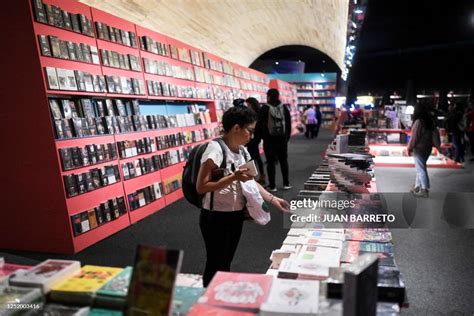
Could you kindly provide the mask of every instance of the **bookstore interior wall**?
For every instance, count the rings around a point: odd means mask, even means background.
[[[137,24],[181,40],[194,46],[213,53],[226,59],[242,65],[249,65],[262,54],[274,48],[286,45],[302,45],[315,48],[328,55],[343,69],[348,15],[348,0],[322,1],[317,0],[305,1],[285,0],[281,1],[265,0],[257,1],[253,0],[189,1],[140,1],[118,0],[101,1],[97,0],[80,0],[82,2],[133,22]]]
[[[4,22],[6,31],[14,38],[8,50],[1,51],[5,62],[2,86],[6,93],[2,93],[3,104],[13,104],[1,108],[0,116],[4,117],[3,126],[10,133],[2,133],[1,140],[10,153],[1,157],[2,164],[9,167],[1,175],[2,183],[8,183],[2,195],[7,197],[4,207],[9,210],[2,220],[2,231],[11,236],[0,243],[1,248],[67,253],[77,252],[138,221],[181,198],[181,171],[190,149],[219,135],[218,123],[223,112],[237,97],[246,98],[252,96],[264,102],[269,82],[265,75],[151,30],[73,0],[23,0],[6,4],[9,15]]]

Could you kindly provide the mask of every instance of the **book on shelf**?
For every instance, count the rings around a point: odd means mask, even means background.
[[[57,302],[76,304],[92,304],[95,296],[95,292],[101,288],[106,283],[121,272],[124,270],[122,268],[118,268],[99,266],[87,265],[82,267],[79,272],[65,280],[57,284],[51,288],[50,299]]]
[[[294,258],[286,258],[282,260],[279,268],[278,277],[280,278],[297,279],[320,280],[325,280],[329,275],[329,268],[307,260],[303,260]]]
[[[137,248],[131,283],[127,298],[127,303],[126,314],[132,315],[140,313],[154,315],[169,315],[171,311],[175,285],[176,278],[180,270],[183,256],[183,250],[173,250],[160,247],[151,247],[138,245]]]
[[[205,294],[197,302],[217,307],[237,309],[250,312],[258,312],[262,303],[266,301],[268,295],[272,284],[273,278],[270,276],[262,274],[236,273],[218,271],[207,288]]]
[[[60,87],[56,70],[56,68],[50,67],[45,67],[46,76],[47,78],[48,88],[52,90],[59,90],[60,88]]]
[[[176,286],[175,291],[173,302],[172,311],[172,315],[187,315],[190,309],[204,293],[205,289],[203,288]]]
[[[43,293],[48,293],[52,286],[61,281],[77,273],[80,269],[80,261],[60,260],[49,259],[33,267],[29,270],[23,273],[16,273],[10,280],[10,284],[15,286],[32,287],[36,287],[42,289]]]
[[[6,263],[3,257],[1,257],[0,260],[0,283],[4,283],[5,281],[9,279],[9,277],[13,275],[16,271],[21,270],[28,270],[32,267],[28,265],[21,265]]]
[[[198,304],[193,305],[190,309],[187,314],[189,316],[200,316],[205,315],[203,316],[209,315],[209,316],[213,315],[224,316],[253,316],[256,314],[252,312],[241,311],[233,309],[228,309],[215,306],[204,304]]]

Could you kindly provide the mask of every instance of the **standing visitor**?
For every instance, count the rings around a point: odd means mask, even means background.
[[[319,130],[321,126],[322,120],[322,113],[321,113],[319,105],[317,105],[315,106],[316,116],[316,122],[317,120],[316,126],[314,132],[314,136],[317,137],[319,133]]]
[[[314,131],[316,127],[317,122],[316,119],[316,112],[313,105],[309,105],[304,114],[304,119],[306,128],[305,137],[313,139],[314,137]]]
[[[464,131],[463,122],[463,113],[460,104],[450,104],[448,108],[448,113],[446,119],[445,126],[448,133],[450,134],[452,143],[454,147],[454,160],[459,163],[464,162],[464,144],[463,135]]]
[[[428,110],[420,104],[416,104],[413,116],[413,123],[411,131],[411,138],[407,148],[408,154],[414,156],[416,172],[416,178],[414,187],[411,191],[415,196],[422,197],[428,197],[430,186],[426,163],[431,153],[433,145],[440,151],[440,139],[438,130],[435,123]]]
[[[470,150],[472,156],[469,161],[474,161],[474,104],[472,103],[471,103],[467,111],[466,116],[466,133],[469,140]]]
[[[288,108],[281,103],[279,99],[279,91],[276,89],[269,89],[267,93],[267,100],[268,104],[263,105],[260,110],[257,126],[257,135],[255,136],[263,139],[263,145],[267,163],[267,172],[269,184],[267,189],[272,192],[276,192],[277,190],[275,179],[275,174],[276,162],[279,161],[283,179],[283,189],[288,190],[292,188],[289,182],[288,149],[288,144],[291,134],[291,116]]]
[[[199,223],[206,249],[206,264],[203,279],[204,288],[208,285],[217,271],[230,271],[230,266],[240,239],[244,220],[244,209],[246,205],[246,200],[243,194],[241,183],[253,179],[250,175],[246,174],[247,169],[239,169],[246,161],[247,151],[244,146],[250,141],[255,127],[257,116],[246,107],[237,106],[229,109],[223,114],[222,123],[224,131],[222,148],[218,141],[211,141],[202,156],[200,169],[197,178],[196,189],[198,193],[203,195],[202,206]],[[288,203],[266,191],[261,185],[257,184],[261,196],[267,203],[272,204],[280,210],[288,211]],[[224,156],[223,149],[226,157],[225,167],[220,169]]]

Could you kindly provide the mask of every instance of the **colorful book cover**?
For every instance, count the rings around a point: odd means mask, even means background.
[[[214,306],[212,306],[204,304],[194,304],[187,314],[189,316],[253,316],[256,314],[249,312],[245,312],[234,310],[226,309]]]
[[[390,232],[389,231],[373,229],[352,229],[348,231],[347,236],[347,240],[359,241],[378,242],[391,242],[392,238],[392,236]]]
[[[273,279],[270,275],[258,274],[223,272],[219,271],[214,277],[208,287],[204,296],[198,301],[201,303],[221,307],[226,307],[237,308],[254,311],[258,310],[260,306],[266,299],[268,295]]]
[[[171,313],[175,282],[178,274],[180,270],[183,256],[183,250],[173,250],[162,247],[153,247],[138,245],[135,260],[130,287],[127,298],[127,306],[126,315],[170,315]]]
[[[341,248],[337,248],[323,247],[311,245],[304,245],[301,249],[297,256],[297,258],[303,261],[311,262],[325,267],[339,267],[340,263],[341,253]]]
[[[172,311],[173,315],[186,315],[193,304],[195,304],[198,299],[203,295],[205,290],[204,288],[186,287],[176,286],[175,291],[175,295],[174,295]]]
[[[125,269],[114,277],[99,289],[96,294],[99,295],[119,297],[125,298],[127,294],[132,274],[132,267],[126,267]]]
[[[124,270],[122,268],[118,268],[99,266],[86,265],[81,269],[79,273],[72,277],[52,287],[52,291],[62,292],[93,293],[95,292],[111,279],[118,274]]]
[[[274,313],[283,314],[315,314],[318,312],[319,304],[319,281],[307,280],[296,280],[280,279],[276,278],[273,282],[268,299],[261,307],[260,315],[265,315]]]
[[[15,285],[24,286],[41,287],[44,292],[48,292],[51,286],[60,281],[71,276],[80,270],[80,261],[58,260],[54,260],[50,259],[40,263],[24,273],[18,273],[13,276],[10,281],[10,284]]]
[[[278,275],[279,278],[300,279],[305,279],[322,280],[326,279],[329,275],[329,268],[320,265],[314,262],[308,260],[304,260],[293,258],[287,258],[283,259],[280,265]]]
[[[20,265],[4,263],[2,262],[3,258],[0,261],[0,282],[6,279],[16,271],[21,269],[25,270],[29,270],[32,266],[24,265]]]

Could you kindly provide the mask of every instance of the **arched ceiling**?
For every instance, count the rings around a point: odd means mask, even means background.
[[[319,50],[331,57],[341,69],[342,68],[346,41],[348,6],[348,0],[79,0],[82,2],[155,31],[161,33],[238,64],[248,66],[261,55],[271,49],[285,45],[305,45]]]

